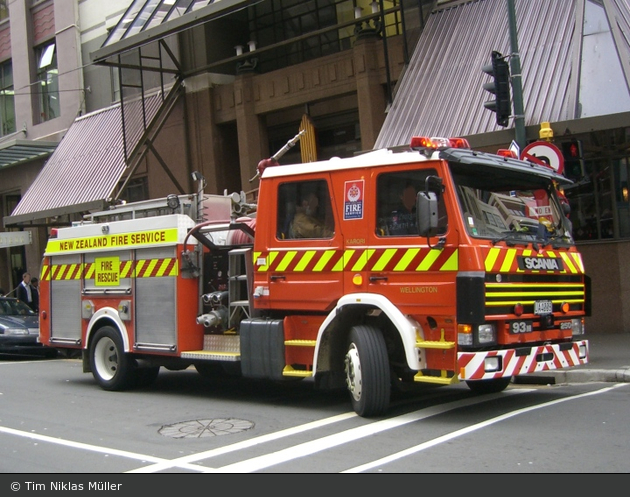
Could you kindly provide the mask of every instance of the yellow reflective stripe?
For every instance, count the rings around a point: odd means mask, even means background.
[[[442,250],[436,249],[431,249],[421,262],[416,269],[416,271],[426,271],[430,270],[431,266],[440,255]]]
[[[156,276],[160,276],[159,277],[163,276],[166,271],[168,268],[170,261],[170,259],[166,259],[164,260],[163,260],[156,274]]]
[[[567,253],[561,253],[562,258],[565,262],[567,265],[568,269],[571,273],[575,273],[577,272],[576,268],[573,264]]]
[[[88,266],[88,268],[84,276],[85,279],[94,279],[94,275],[95,269],[94,264],[87,264],[83,267]]]
[[[376,251],[373,249],[366,249],[368,250],[364,250],[359,258],[352,268],[352,271],[362,271],[365,266],[374,253]]]
[[[440,271],[453,271],[458,269],[458,250],[455,250],[453,253],[440,269]]]
[[[387,264],[396,253],[398,249],[386,249],[379,259],[375,264],[373,268],[374,271],[382,271]]]
[[[505,272],[510,271],[513,262],[516,255],[516,250],[514,249],[508,249],[506,255],[500,270],[501,272]]]
[[[273,262],[278,255],[278,252],[270,252],[266,258],[265,259],[265,265],[263,265],[259,266],[259,271],[263,272],[269,270],[269,267]],[[257,262],[257,258],[256,261],[254,262]]]
[[[335,253],[335,250],[328,250],[323,253],[321,257],[315,266],[313,270],[317,272],[318,272],[322,271],[330,259]]]
[[[570,253],[569,255],[572,257],[579,269],[582,273],[584,272],[583,259],[582,261],[581,254],[579,253]]]
[[[485,267],[487,272],[492,272],[495,263],[498,257],[499,253],[499,249],[495,247],[491,248],[486,259],[485,263]]]
[[[407,249],[402,257],[393,269],[395,271],[402,271],[406,270],[413,259],[416,256],[420,249],[418,248],[414,248],[412,249]]]
[[[285,270],[296,255],[298,251],[288,251],[282,258],[278,266],[277,270],[281,271]]]
[[[355,251],[356,250],[350,249],[345,251],[343,256],[335,265],[333,269],[333,271],[343,271],[346,265],[350,260]]]
[[[313,257],[317,251],[311,250],[307,251],[306,251],[299,261],[294,270],[297,271],[304,271],[304,270],[310,261]]]

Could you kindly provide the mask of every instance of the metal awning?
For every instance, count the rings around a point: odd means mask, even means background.
[[[122,53],[165,38],[169,36],[245,8],[263,0],[160,0],[149,2],[142,0],[135,0],[130,6],[117,24],[112,30],[101,48],[92,54],[92,60],[96,63],[107,63],[108,59]]]
[[[51,155],[54,151],[58,144],[57,142],[28,140],[20,139],[14,139],[0,144],[0,169],[17,165],[37,159],[44,159]]]
[[[26,192],[10,216],[4,217],[4,225],[9,226],[38,221],[57,216],[97,209],[103,209],[105,201],[111,194],[125,170],[120,104],[78,117],[71,126],[35,180]]]
[[[586,2],[582,0],[530,0],[515,3],[519,36],[518,43],[522,67],[523,96],[526,126],[538,126],[545,121],[554,123],[630,112],[630,8],[627,0],[604,0],[600,2]],[[397,89],[396,95],[373,148],[393,147],[409,144],[411,136],[456,136],[469,137],[505,131],[495,123],[495,114],[484,109],[483,104],[491,96],[482,86],[490,80],[481,68],[488,63],[491,51],[496,50],[504,54],[510,54],[507,7],[504,0],[481,0],[473,2],[458,2],[446,3],[432,12]],[[585,15],[591,24],[581,22],[582,16],[575,13],[586,8]],[[505,130],[511,132],[514,125],[512,121]],[[589,72],[583,78],[580,72]],[[611,27],[606,32],[606,23]]]

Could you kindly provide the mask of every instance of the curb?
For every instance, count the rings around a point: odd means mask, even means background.
[[[581,369],[566,371],[551,371],[522,376],[515,376],[512,383],[519,384],[538,384],[542,385],[547,384],[576,383],[601,382],[614,382],[612,383],[623,382],[630,383],[630,366],[618,369]]]

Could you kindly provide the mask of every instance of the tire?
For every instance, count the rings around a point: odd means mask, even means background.
[[[117,391],[124,390],[136,385],[136,381],[138,377],[134,362],[130,356],[124,352],[122,339],[119,333],[112,326],[105,326],[97,331],[90,344],[89,353],[89,359],[92,372],[95,379],[99,386],[105,390],[112,391]]]
[[[386,412],[389,406],[391,390],[390,371],[389,363],[385,341],[381,333],[374,327],[363,325],[352,327],[350,332],[348,346],[344,364],[346,379],[346,386],[349,392],[353,409],[360,416],[367,417],[380,415]]]
[[[476,393],[480,394],[484,394],[497,393],[502,391],[506,389],[510,383],[512,378],[510,377],[499,378],[486,380],[476,380],[478,381],[467,380],[466,383],[470,390]]]

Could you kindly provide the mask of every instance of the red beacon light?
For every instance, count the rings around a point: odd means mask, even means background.
[[[502,157],[518,159],[517,155],[516,154],[513,150],[507,149],[499,149],[496,154]]]
[[[469,142],[464,138],[456,138],[434,137],[415,136],[411,138],[410,147],[413,149],[434,149],[450,147],[451,148],[470,148]]]

